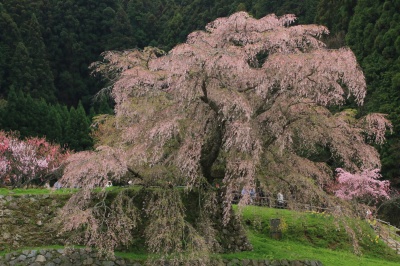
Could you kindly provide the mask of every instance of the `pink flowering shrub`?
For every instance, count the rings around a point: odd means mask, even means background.
[[[341,168],[336,168],[337,176],[337,189],[334,190],[335,195],[340,198],[347,200],[356,199],[369,201],[370,200],[375,201],[382,198],[389,199],[389,192],[390,182],[386,180],[379,180],[381,176],[378,169],[366,170],[353,174],[346,171]]]
[[[68,151],[63,149],[58,145],[49,143],[43,138],[30,138],[23,140],[18,139],[16,135],[7,133],[0,131],[0,185],[10,185],[14,187],[20,187],[29,184],[34,180],[40,184],[44,184],[48,178],[48,174],[57,169],[69,155]]]

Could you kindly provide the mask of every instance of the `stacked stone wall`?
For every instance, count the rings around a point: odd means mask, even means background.
[[[62,249],[44,249],[40,250],[26,250],[18,252],[12,252],[0,258],[0,266],[66,266],[87,265],[110,266],[126,266],[130,265],[135,266],[143,266],[148,265],[145,261],[133,260],[117,257],[109,259],[99,257],[97,253],[89,249],[70,249],[66,250]],[[318,261],[302,260],[304,261],[296,260],[291,261],[289,260],[269,260],[241,259],[221,259],[211,261],[210,266],[291,266],[322,266],[322,263]],[[156,262],[152,265],[157,265],[168,266],[169,262],[160,263]]]
[[[55,226],[53,219],[56,215],[58,211],[66,202],[70,196],[69,194],[44,194],[42,195],[27,195],[9,196],[0,195],[0,251],[10,251],[19,249],[25,247],[35,247],[55,245],[64,245],[63,237],[57,234],[58,230]],[[218,236],[221,242],[222,252],[235,252],[251,250],[253,246],[248,242],[246,234],[239,220],[232,218],[230,222],[227,226],[223,228],[221,223],[216,229],[219,234]],[[197,205],[189,203],[187,209],[194,209]],[[222,217],[216,217],[216,219],[222,219]],[[186,201],[192,200],[187,197]]]
[[[7,253],[0,258],[0,266],[21,266],[25,265],[42,266],[95,265],[110,266],[127,265],[142,266],[146,265],[144,261],[134,261],[122,258],[106,259],[99,257],[97,253],[89,249],[74,249],[70,250],[58,249],[22,250],[27,247],[42,247],[54,245],[65,245],[62,236],[58,236],[57,229],[54,225],[53,219],[56,215],[58,210],[64,205],[70,196],[67,194],[46,194],[42,195],[32,195],[8,196],[0,195],[0,252]],[[251,246],[238,219],[232,219],[228,226],[220,230],[220,238],[225,246],[224,251],[235,251],[250,250]],[[234,259],[230,260],[224,259],[212,261],[212,265],[231,266],[239,265],[244,266],[318,266],[323,264],[317,261],[294,261],[282,260],[278,261],[262,260]]]
[[[0,251],[15,250],[24,247],[28,247],[62,244],[62,239],[57,235],[57,231],[52,220],[55,216],[59,208],[63,206],[70,195],[58,195],[46,194],[44,195],[32,195],[10,196],[0,195]]]

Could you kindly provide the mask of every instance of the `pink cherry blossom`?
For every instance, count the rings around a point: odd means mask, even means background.
[[[16,135],[10,134],[0,131],[0,183],[17,187],[29,184],[31,181],[36,180],[40,183],[44,184],[46,181],[46,175],[57,169],[69,155],[68,151],[64,150],[58,145],[50,144],[43,138],[28,138],[25,140],[20,140]]]
[[[339,188],[335,191],[335,195],[340,198],[348,200],[355,199],[368,200],[389,199],[389,189],[390,185],[389,181],[385,180],[379,180],[381,176],[378,169],[365,170],[353,174],[344,170],[340,168],[336,168],[337,177],[337,181]]]

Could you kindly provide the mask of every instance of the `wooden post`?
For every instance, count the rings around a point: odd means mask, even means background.
[[[280,219],[276,218],[277,219],[271,219],[270,222],[270,234],[273,239],[275,239],[280,240],[282,237],[282,232],[280,226],[281,222]]]

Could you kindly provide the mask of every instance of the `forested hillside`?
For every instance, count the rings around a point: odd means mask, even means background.
[[[273,12],[278,14],[295,13],[302,23],[310,23],[314,20],[316,0],[299,1],[294,4],[295,1],[251,1],[244,2],[223,0],[219,1],[182,1],[172,0],[166,1],[124,0],[71,0],[67,1],[59,0],[4,0],[1,9],[1,50],[2,58],[0,64],[1,82],[0,93],[4,98],[12,85],[35,98],[43,98],[49,102],[57,101],[69,105],[76,105],[80,99],[87,108],[90,104],[90,98],[103,84],[94,78],[89,78],[89,65],[98,59],[101,52],[108,50],[153,46],[166,50],[185,40],[187,34],[196,29],[202,29],[209,22],[218,17],[226,16],[238,10],[248,10],[257,17]]]
[[[74,150],[82,150],[92,146],[89,136],[88,119],[96,113],[112,113],[111,104],[106,98],[98,102],[93,102],[93,97],[104,85],[99,79],[90,75],[89,65],[99,59],[101,52],[108,50],[118,50],[139,47],[156,46],[167,51],[176,44],[184,41],[188,33],[196,29],[203,29],[205,24],[218,17],[228,15],[238,10],[249,10],[257,17],[273,12],[280,14],[291,12],[297,14],[303,22],[309,23],[313,21],[316,0],[301,2],[294,4],[289,1],[248,1],[243,3],[239,1],[196,1],[96,0],[31,0],[3,0],[0,7],[0,107],[3,117],[0,123],[2,129],[20,131],[22,137],[35,135],[42,136],[46,135],[50,140],[66,144]],[[89,118],[84,119],[81,115],[74,115],[75,109],[80,111],[79,102],[81,102]],[[84,128],[72,128],[80,123]],[[19,96],[14,98],[13,90]],[[61,117],[61,130],[58,122]]]
[[[218,17],[226,16],[243,9],[258,18],[270,13],[282,14],[295,13],[301,24],[314,22],[328,26],[332,33],[326,42],[333,48],[348,44],[353,49],[367,78],[368,94],[364,106],[358,110],[360,116],[369,112],[387,113],[394,124],[394,133],[388,137],[388,142],[380,150],[383,162],[383,176],[394,181],[400,176],[400,135],[400,101],[400,58],[400,1],[366,0],[217,0],[156,0],[152,1],[144,0],[2,0],[0,4],[0,109],[1,113],[0,128],[8,130],[19,130],[22,136],[45,135],[51,140],[65,144],[78,151],[92,147],[89,135],[90,118],[95,114],[111,112],[112,102],[107,98],[93,103],[93,95],[106,85],[97,77],[90,75],[89,64],[98,60],[102,51],[155,46],[167,51],[175,45],[185,40],[187,34],[197,29],[203,29],[206,24]],[[350,98],[349,106],[353,106]]]
[[[370,112],[378,112],[388,114],[388,118],[392,121],[394,128],[393,134],[388,135],[388,142],[379,148],[382,162],[382,171],[385,177],[392,180],[393,184],[399,186],[400,169],[399,165],[400,159],[400,39],[400,1],[346,0],[335,1],[321,0],[317,11],[316,22],[326,25],[331,29],[332,44],[346,44],[354,51],[367,79],[368,91],[364,106],[358,110],[360,115]]]
[[[368,89],[368,96],[363,112],[375,111],[389,114],[389,119],[393,122],[394,128],[394,134],[388,136],[388,143],[381,148],[381,154],[383,167],[383,171],[388,178],[400,177],[400,169],[399,165],[400,159],[400,1],[359,1],[349,25],[349,30],[346,37],[346,41],[356,54],[367,79]]]

